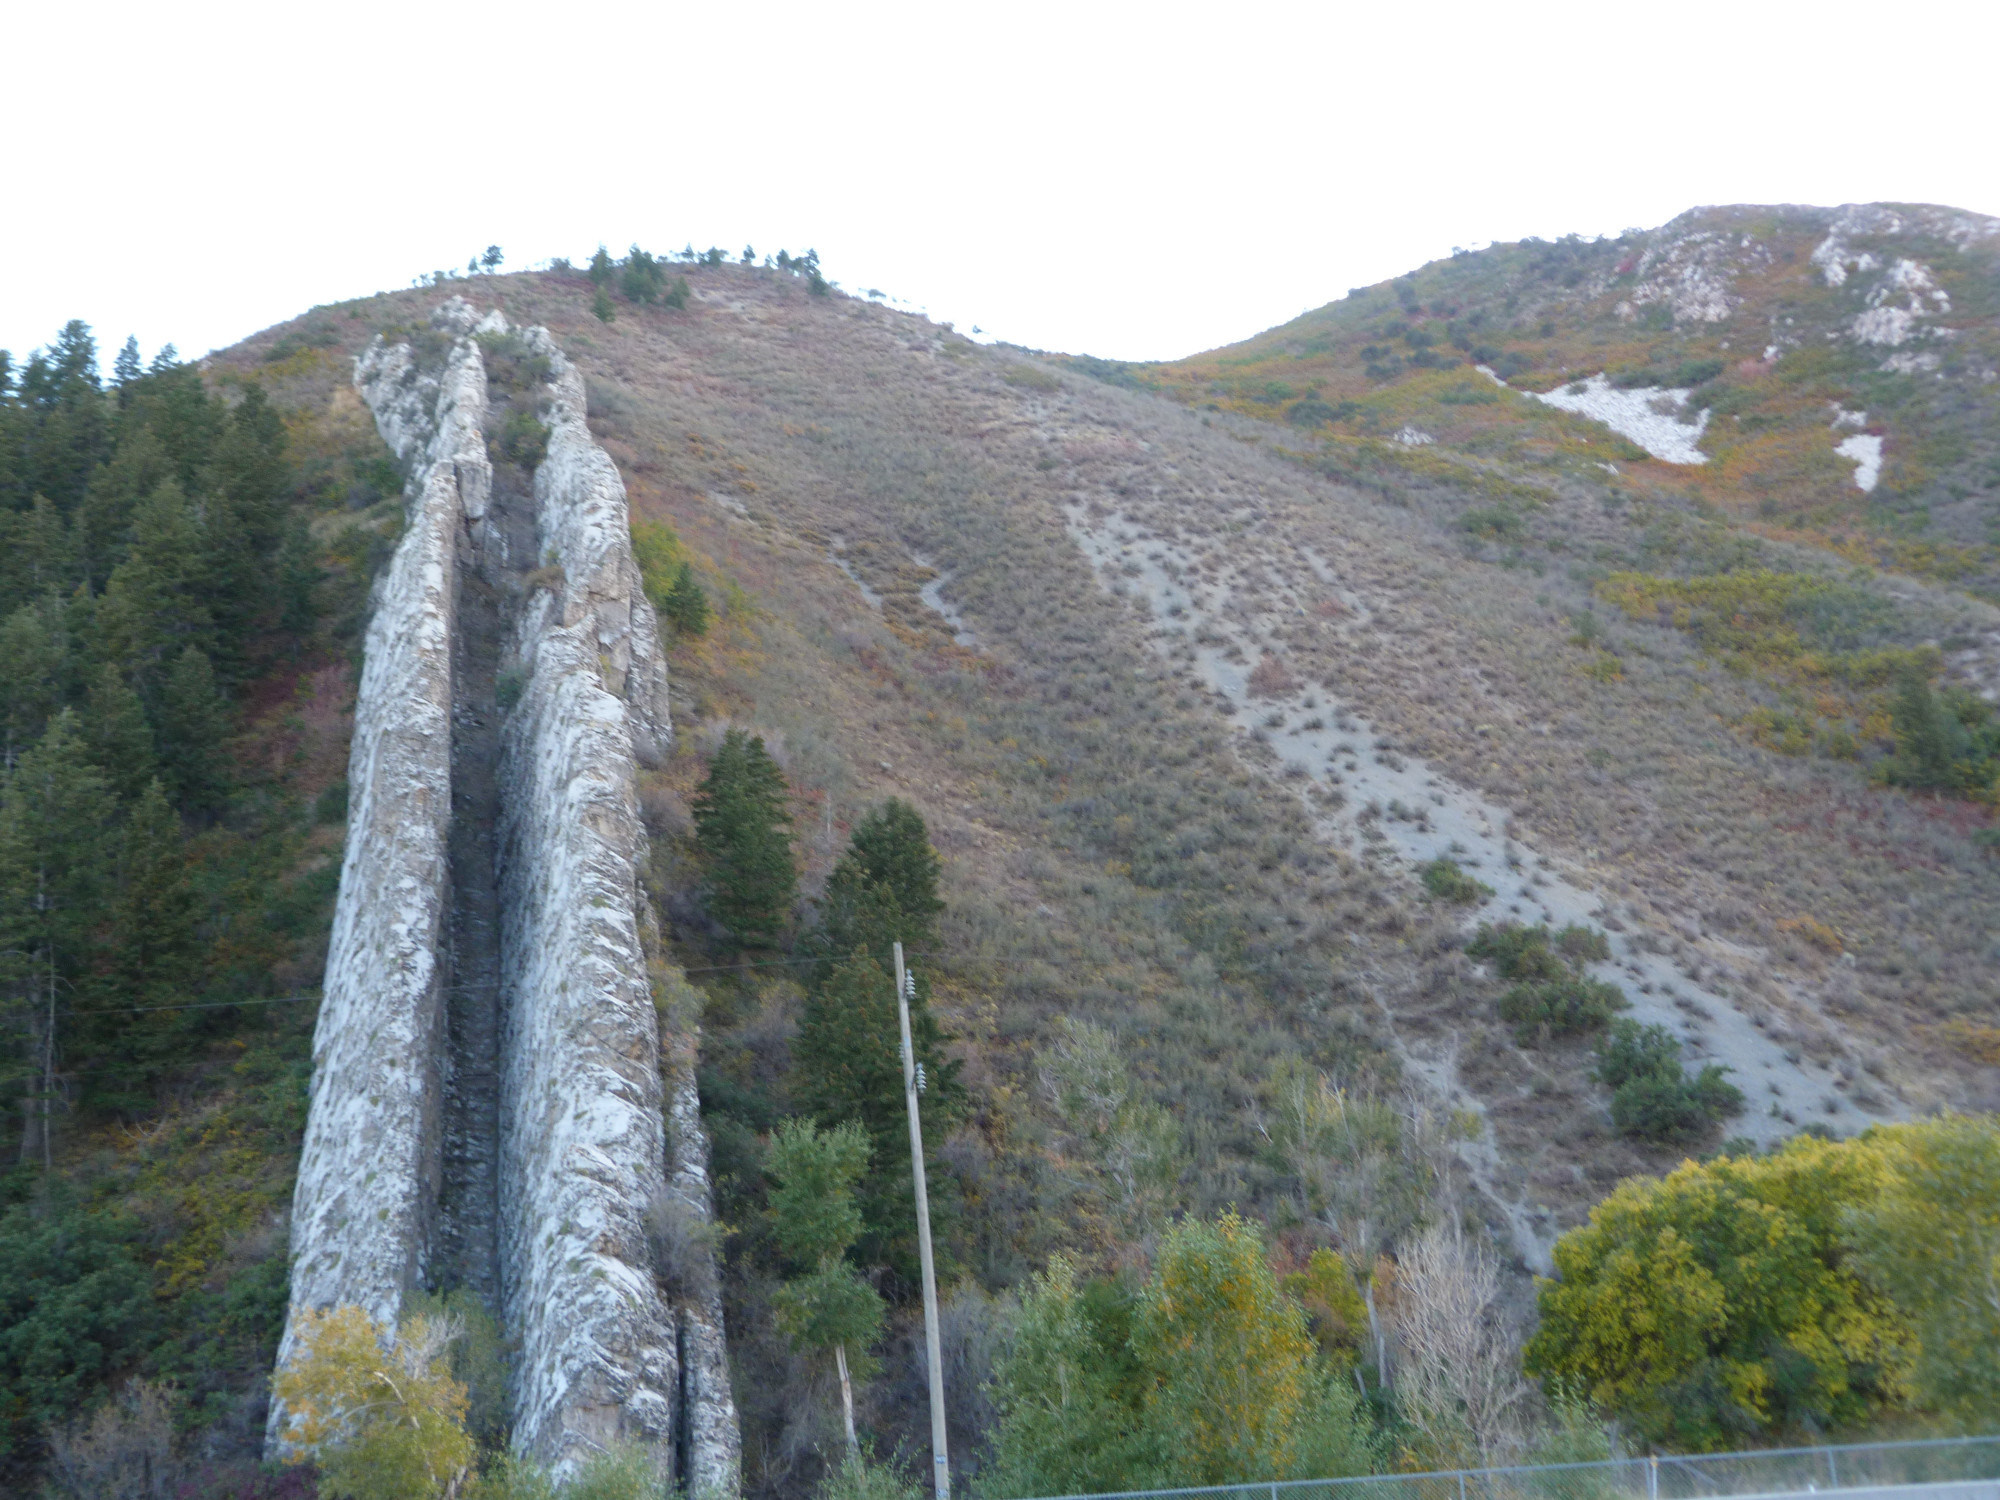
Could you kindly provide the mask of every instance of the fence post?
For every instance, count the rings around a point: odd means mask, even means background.
[[[1658,1455],[1649,1455],[1648,1462],[1648,1483],[1647,1488],[1648,1500],[1658,1500]]]
[[[1460,1471],[1457,1476],[1459,1500],[1467,1500],[1465,1477],[1464,1471]]]
[[[1839,1488],[1840,1483],[1837,1466],[1837,1458],[1835,1450],[1830,1445],[1826,1450],[1830,1479],[1830,1488]]]

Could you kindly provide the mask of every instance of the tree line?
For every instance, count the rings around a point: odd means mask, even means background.
[[[370,525],[313,526],[346,495],[375,499],[388,460],[377,444],[324,446],[312,475],[293,460],[287,420],[255,381],[208,375],[167,348],[147,363],[128,339],[104,377],[93,332],[76,320],[21,363],[0,351],[0,1095],[0,1487],[21,1481],[47,1453],[45,1435],[91,1409],[112,1379],[172,1382],[133,1388],[136,1406],[194,1428],[224,1418],[271,1348],[283,1309],[284,1251],[228,1250],[229,1237],[290,1191],[264,1168],[294,1151],[304,1072],[287,1073],[305,1040],[278,976],[326,920],[333,871],[302,874],[299,857],[318,827],[343,816],[342,784],[307,796],[264,740],[245,742],[246,706],[262,691],[272,703],[353,648],[368,577],[387,543]],[[222,1138],[184,1144],[214,1174],[206,1195],[181,1194],[179,1148],[147,1158],[143,1175],[113,1148],[140,1139],[194,1096]]]

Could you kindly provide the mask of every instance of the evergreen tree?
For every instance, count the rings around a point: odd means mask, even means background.
[[[608,323],[615,319],[615,310],[608,294],[601,285],[595,295],[592,305],[592,312],[601,322]]]
[[[72,532],[54,506],[44,497],[36,496],[28,509],[0,516],[0,610],[7,610],[54,593],[65,593],[76,581],[75,553],[72,543]]]
[[[588,275],[592,283],[601,289],[608,285],[615,271],[615,263],[604,246],[600,244],[590,261],[588,267]]]
[[[93,470],[107,455],[111,431],[98,377],[96,347],[87,324],[72,319],[51,348],[33,355],[22,375],[21,399],[28,412],[27,449],[18,478],[28,494],[44,494],[65,513],[77,503]]]
[[[159,732],[161,768],[180,808],[190,813],[207,813],[218,806],[228,783],[221,749],[230,729],[230,705],[218,688],[211,663],[205,654],[190,644],[175,660],[162,690]]]
[[[110,575],[96,615],[101,658],[128,662],[148,686],[149,698],[172,661],[187,647],[208,648],[214,635],[206,578],[206,551],[193,509],[180,485],[170,478],[139,503],[134,514],[132,548]]]
[[[138,423],[129,432],[110,461],[96,470],[72,521],[75,549],[82,577],[95,589],[102,589],[116,566],[126,557],[132,545],[134,516],[140,500],[171,480],[178,484],[175,465],[149,426]]]
[[[658,300],[665,288],[665,269],[651,254],[634,245],[622,266],[620,277],[620,290],[627,299],[637,303],[651,303]]]
[[[901,1057],[900,1024],[892,974],[869,953],[857,952],[834,963],[808,994],[793,1047],[792,1093],[795,1104],[825,1126],[854,1122],[864,1129],[873,1149],[870,1169],[861,1187],[862,1208],[870,1227],[866,1249],[870,1260],[888,1263],[907,1280],[917,1271],[914,1192]],[[921,1106],[926,1129],[927,1168],[934,1225],[953,1216],[949,1179],[936,1169],[929,1152],[946,1137],[962,1112],[964,1095],[959,1062],[942,1054],[947,1038],[928,1005],[927,987],[919,980],[910,1006],[913,1049],[925,1077]]]
[[[663,600],[661,611],[678,634],[696,636],[704,634],[711,618],[707,597],[695,577],[691,563],[683,561],[676,572],[674,580]]]
[[[90,763],[72,712],[56,716],[42,740],[22,755],[0,794],[0,994],[21,1028],[13,1034],[25,1041],[25,1124],[21,1150],[24,1161],[49,1161],[55,1084],[61,1055],[58,1034],[60,1013],[89,969],[105,874],[106,830],[113,801],[100,775]]]
[[[282,538],[286,432],[281,418],[254,383],[247,388],[214,452],[211,470],[212,494],[204,509],[203,530],[207,592],[216,626],[217,655],[231,676],[242,676],[253,639],[268,622],[278,603],[278,574],[274,564]]]
[[[85,1018],[86,1039],[117,1049],[129,1068],[95,1081],[85,1092],[101,1107],[128,1101],[144,1109],[148,1082],[158,1068],[171,1063],[192,1013],[163,1008],[187,1003],[196,987],[200,971],[199,906],[180,824],[158,779],[148,781],[126,815],[117,845],[116,892],[110,904],[110,926],[97,990],[105,1006],[136,1007],[133,1014],[98,1014]]]
[[[91,682],[83,716],[83,732],[93,761],[114,793],[127,805],[135,801],[155,779],[158,771],[153,733],[141,701],[114,664],[102,664]]]
[[[742,946],[775,943],[789,916],[796,889],[796,874],[789,839],[790,817],[785,779],[760,738],[731,729],[710,763],[704,783],[693,801],[697,840],[709,863],[709,912]]]
[[[886,952],[887,943],[900,940],[911,953],[927,948],[935,941],[936,917],[945,909],[937,888],[942,864],[929,839],[926,822],[915,808],[900,799],[891,799],[871,811],[854,829],[849,847],[828,878],[826,928],[829,947],[837,955],[861,946]],[[886,932],[879,929],[890,920],[898,930]],[[880,898],[884,893],[891,900],[893,915]]]
[[[137,381],[144,373],[138,343],[135,336],[128,336],[114,363],[114,375],[116,383],[121,389]]]
[[[63,700],[68,674],[67,634],[60,601],[51,597],[21,606],[0,623],[0,736],[0,758],[9,762],[20,749],[37,739]]]
[[[280,629],[296,642],[308,636],[316,624],[318,591],[328,575],[320,562],[321,552],[304,517],[294,516],[287,527],[277,558],[277,585]]]

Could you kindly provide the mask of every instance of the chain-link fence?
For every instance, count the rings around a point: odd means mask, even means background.
[[[1790,1496],[1829,1491],[1876,1491],[1911,1486],[1934,1486],[1909,1500],[2000,1500],[2000,1436],[1610,1460],[1599,1462],[1129,1492],[1091,1497],[1087,1500],[1163,1500],[1167,1497],[1215,1497],[1219,1500],[1726,1500],[1730,1497]]]

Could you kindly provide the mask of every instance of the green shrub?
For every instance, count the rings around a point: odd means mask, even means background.
[[[1609,941],[1601,931],[1571,923],[1555,935],[1555,945],[1574,962],[1606,961],[1611,957]]]
[[[1627,1003],[1618,987],[1595,979],[1571,978],[1544,983],[1515,985],[1500,1001],[1501,1017],[1515,1027],[1516,1039],[1525,1042],[1540,1037],[1560,1037],[1584,1034],[1604,1027]]]
[[[1663,1025],[1642,1026],[1627,1019],[1619,1022],[1600,1050],[1598,1078],[1613,1089],[1612,1117],[1621,1133],[1665,1144],[1683,1143],[1700,1137],[1719,1121],[1742,1112],[1745,1101],[1742,1092],[1724,1079],[1725,1068],[1711,1063],[1690,1077],[1681,1065],[1681,1045]]]
[[[1419,874],[1428,894],[1434,899],[1452,904],[1470,905],[1482,902],[1495,894],[1494,889],[1466,873],[1450,857],[1440,857],[1420,867]]]
[[[1636,1076],[1614,1090],[1611,1109],[1614,1123],[1622,1133],[1662,1143],[1681,1143],[1700,1138],[1717,1122],[1741,1112],[1745,1100],[1740,1090],[1726,1081],[1723,1067],[1711,1064],[1692,1077],[1677,1068],[1672,1072]]]
[[[1617,986],[1584,976],[1583,964],[1609,957],[1609,941],[1596,930],[1573,924],[1552,935],[1546,926],[1528,927],[1514,922],[1482,926],[1466,951],[1472,956],[1492,961],[1500,977],[1517,982],[1501,999],[1499,1013],[1514,1029],[1517,1040],[1524,1045],[1534,1040],[1580,1035],[1600,1029],[1628,1004]]]
[[[546,455],[550,429],[529,411],[517,410],[509,414],[502,425],[496,446],[500,457],[505,461],[530,470],[539,465]]]
[[[1504,505],[1470,509],[1461,515],[1458,522],[1459,529],[1476,536],[1497,540],[1514,540],[1523,535],[1524,528],[1521,516],[1513,509]]]
[[[1465,951],[1473,957],[1492,960],[1500,977],[1511,980],[1546,981],[1570,978],[1571,967],[1549,947],[1549,933],[1545,926],[1528,927],[1518,923],[1504,922],[1496,925],[1482,924]]]
[[[1657,1025],[1643,1026],[1631,1020],[1618,1025],[1600,1048],[1597,1075],[1601,1082],[1615,1089],[1631,1080],[1668,1071],[1679,1071],[1682,1046],[1665,1027]]]
[[[0,1213],[0,1461],[17,1451],[38,1429],[68,1420],[90,1406],[112,1373],[150,1345],[159,1317],[148,1272],[131,1253],[138,1225],[60,1205],[41,1212],[22,1206]]]

